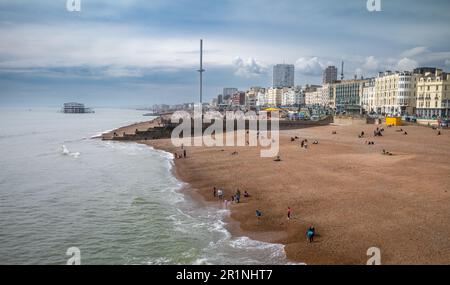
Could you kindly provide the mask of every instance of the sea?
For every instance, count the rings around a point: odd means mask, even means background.
[[[64,265],[71,259],[73,252],[67,252],[71,248],[76,248],[79,253],[79,263],[84,264],[129,265],[127,264],[148,265],[178,264],[182,265],[209,264],[223,265],[234,264],[288,264],[283,245],[260,242],[244,236],[233,236],[225,229],[229,211],[216,206],[200,204],[187,194],[185,185],[172,175],[173,159],[171,154],[135,143],[103,141],[97,137],[107,131],[123,126],[151,119],[143,116],[145,111],[125,109],[96,109],[94,114],[63,114],[56,108],[26,108],[20,109],[0,108],[0,264],[41,264]]]

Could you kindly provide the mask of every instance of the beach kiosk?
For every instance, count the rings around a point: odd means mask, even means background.
[[[269,118],[273,117],[272,116],[272,113],[278,113],[278,114],[280,118],[280,114],[282,111],[282,109],[276,108],[268,108],[263,110],[266,112],[267,112],[268,119]]]
[[[401,126],[403,125],[401,117],[386,117],[386,125],[395,126]]]

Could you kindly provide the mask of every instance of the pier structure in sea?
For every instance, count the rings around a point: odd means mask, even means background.
[[[70,102],[68,103],[64,103],[62,111],[64,113],[75,114],[94,113],[94,111],[90,108],[85,107],[84,103]]]

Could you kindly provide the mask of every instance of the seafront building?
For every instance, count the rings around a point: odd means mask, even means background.
[[[257,106],[258,99],[258,95],[260,92],[265,93],[265,92],[264,88],[258,87],[253,87],[249,89],[251,90],[246,91],[245,98],[245,107],[248,109],[252,110],[256,108]]]
[[[319,107],[328,108],[332,105],[333,95],[333,85],[331,84],[325,84],[325,85],[321,87],[317,87],[317,86],[311,88],[307,91],[305,93],[305,104],[308,106],[314,106]]]
[[[445,117],[448,118],[450,114],[450,74],[442,72],[443,71],[438,69],[433,72],[427,72],[419,77],[417,84],[416,111],[417,116],[427,118]]]
[[[250,110],[271,107],[302,107],[300,106],[331,108],[338,114],[354,115],[373,114],[387,116],[410,116],[415,115],[426,118],[441,117],[448,117],[450,112],[450,78],[448,74],[437,68],[423,67],[410,71],[396,72],[388,71],[379,73],[376,77],[347,80],[335,80],[335,68],[330,66],[324,71],[323,80],[334,82],[322,85],[311,85],[291,87],[273,87],[267,88],[253,87],[244,92],[240,92],[235,88],[224,88],[224,94],[218,96],[216,105],[221,109],[241,107]],[[293,69],[287,65],[275,65],[274,70],[274,85],[293,85]],[[283,75],[277,76],[278,73]]]
[[[287,88],[294,87],[295,72],[295,68],[294,65],[286,64],[278,64],[273,67],[273,83],[272,87],[275,88]]]
[[[375,80],[375,97],[376,113],[381,114],[400,116],[405,115],[412,115],[414,114],[417,83],[419,75],[408,71],[396,72],[387,71],[383,73],[379,73],[377,78]]]
[[[375,86],[376,81],[375,78],[369,78],[365,83],[364,81],[363,88],[361,102],[362,109],[367,113],[372,114],[376,113],[377,111]]]
[[[296,86],[295,88],[290,88],[284,91],[282,95],[282,100],[281,104],[282,106],[293,107],[297,107],[301,106],[305,104],[305,95],[300,86]]]
[[[232,95],[231,102],[231,106],[235,108],[239,108],[245,106],[246,93],[241,91],[239,91]]]
[[[312,86],[314,87],[307,86],[305,89],[305,105],[308,106],[313,106],[317,104],[318,100],[319,97],[321,93],[320,88],[321,90],[321,86]]]
[[[265,89],[258,91],[257,98],[256,107],[259,108],[263,108],[268,106],[267,99],[267,90]]]
[[[332,102],[331,107],[334,107],[335,111],[340,114],[355,115],[362,114],[361,98],[362,96],[364,83],[368,81],[365,79],[355,79],[353,80],[346,80],[335,83],[332,87],[333,91]]]
[[[282,105],[282,98],[283,94],[289,90],[288,88],[269,88],[266,93],[266,102],[267,106],[274,107],[278,107]]]

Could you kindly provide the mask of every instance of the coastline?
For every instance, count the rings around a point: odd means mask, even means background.
[[[446,221],[450,213],[448,208],[450,179],[447,174],[450,169],[450,133],[446,130],[432,148],[424,148],[427,143],[423,139],[435,134],[433,130],[421,127],[406,127],[410,135],[405,137],[394,128],[388,130],[383,138],[369,138],[376,141],[375,147],[368,147],[357,135],[363,129],[368,135],[374,130],[374,125],[352,126],[330,126],[298,130],[284,131],[280,134],[282,163],[277,164],[271,159],[259,158],[259,148],[238,148],[239,156],[230,155],[237,149],[230,147],[188,147],[188,159],[174,159],[172,171],[179,180],[189,184],[189,188],[185,192],[206,205],[216,203],[212,193],[214,186],[225,190],[225,197],[229,197],[238,189],[250,192],[251,198],[229,208],[231,212],[227,227],[233,236],[244,236],[261,241],[284,245],[287,260],[309,264],[364,264],[368,261],[367,250],[375,245],[383,251],[383,264],[450,264],[450,227]],[[148,141],[138,141],[157,149],[172,153],[180,150],[172,146],[169,139]],[[300,150],[298,143],[289,142],[292,136],[320,140],[320,145],[311,147],[308,151]],[[307,243],[304,234],[311,223],[318,229],[318,236],[314,244]],[[293,207],[294,218],[288,221],[286,217],[286,207]],[[259,223],[255,216],[255,209],[263,210],[264,215]],[[383,148],[392,151],[395,156],[389,157],[379,154]],[[424,226],[434,232],[432,244],[426,233]],[[335,136],[330,135],[332,130],[338,132]],[[429,177],[431,181],[426,181],[423,177]]]
[[[223,203],[215,199],[211,199],[208,194],[193,186],[191,182],[186,181],[186,177],[183,177],[179,172],[181,166],[176,163],[178,160],[173,157],[174,148],[170,146],[170,142],[165,142],[162,144],[155,144],[154,141],[138,141],[137,143],[145,145],[159,151],[162,151],[168,154],[172,155],[172,165],[171,172],[174,177],[183,183],[183,184],[180,190],[183,194],[190,198],[198,207],[213,207],[218,211],[223,210],[227,210],[231,213],[227,216],[223,217],[223,221],[225,224],[225,229],[230,233],[232,237],[248,238],[260,242],[279,245],[283,245],[284,253],[286,257],[286,263],[293,263],[297,261],[288,259],[285,249],[285,245],[276,241],[278,241],[277,235],[283,234],[280,232],[277,233],[273,232],[251,232],[242,230],[240,221],[232,217],[232,207],[225,209]]]
[[[299,263],[303,265],[304,261],[289,258],[286,249],[286,245],[284,241],[286,237],[286,233],[282,230],[250,230],[242,227],[242,221],[238,217],[234,215],[237,210],[231,204],[228,208],[230,215],[223,220],[226,224],[225,227],[233,237],[243,237],[265,243],[283,245],[287,264],[292,263]],[[211,206],[219,210],[224,209],[223,203],[212,196],[213,186],[208,189],[204,185],[200,185],[185,174],[183,170],[188,166],[182,163],[184,159],[177,159],[173,158],[173,165],[172,172],[174,176],[185,184],[182,188],[183,193],[195,201],[199,206],[204,207]],[[139,141],[137,143],[143,144],[161,151],[172,154],[180,149],[172,146],[170,139],[160,139],[162,140]],[[232,195],[232,190],[228,189],[228,191],[222,187],[217,187],[225,190],[224,192],[230,196]],[[240,205],[244,205],[246,203],[245,199]]]

